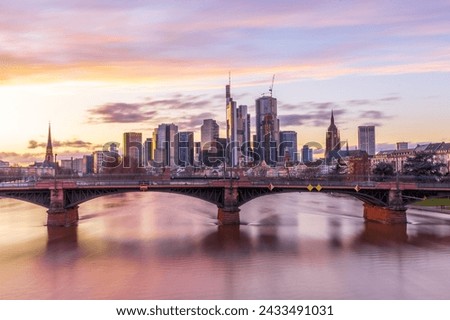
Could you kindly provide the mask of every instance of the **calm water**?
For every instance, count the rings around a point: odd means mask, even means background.
[[[103,197],[80,205],[80,221],[78,227],[49,229],[43,226],[47,216],[43,208],[14,200],[0,199],[0,298],[5,299],[450,299],[450,215],[410,210],[408,226],[387,226],[375,223],[365,223],[362,217],[362,203],[351,198],[335,197],[323,194],[287,194],[262,197],[248,203],[241,208],[242,225],[236,228],[218,227],[215,218],[218,208],[200,200],[176,195],[156,193],[132,193],[124,195]]]

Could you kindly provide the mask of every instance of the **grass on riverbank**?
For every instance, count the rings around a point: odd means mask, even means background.
[[[422,206],[430,206],[430,207],[434,206],[434,207],[438,206],[450,208],[450,199],[448,198],[435,198],[433,199],[426,199],[413,204],[415,205]]]

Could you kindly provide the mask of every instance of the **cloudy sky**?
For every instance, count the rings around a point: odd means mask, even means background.
[[[210,1],[93,0],[63,1],[41,0],[0,0],[0,159],[12,162],[42,160],[45,149],[48,121],[52,122],[52,131],[58,158],[90,152],[110,141],[122,142],[122,133],[126,131],[141,131],[146,138],[159,123],[174,122],[183,131],[198,131],[203,119],[214,118],[223,125],[225,116],[224,87],[231,71],[232,94],[239,104],[247,104],[254,115],[254,100],[268,91],[275,73],[273,94],[277,99],[282,130],[297,130],[300,145],[313,141],[323,144],[332,108],[343,140],[348,140],[350,146],[357,145],[357,125],[375,124],[378,149],[388,148],[398,141],[407,141],[413,144],[431,141],[450,141],[450,0],[414,1],[393,0],[365,1],[329,0],[265,1]]]

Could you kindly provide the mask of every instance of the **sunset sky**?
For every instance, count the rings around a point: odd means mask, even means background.
[[[89,153],[110,141],[122,142],[122,132],[139,131],[147,138],[159,123],[176,123],[181,131],[196,131],[197,140],[202,119],[213,118],[219,122],[224,137],[225,104],[224,89],[231,71],[233,95],[238,104],[247,104],[254,117],[254,100],[268,91],[275,73],[273,94],[277,99],[282,130],[297,130],[300,145],[313,141],[325,144],[325,132],[333,109],[342,140],[348,140],[350,147],[357,145],[357,126],[375,123],[378,150],[392,148],[395,142],[407,140],[413,147],[416,143],[450,141],[450,0],[414,1],[349,1],[345,0],[273,1],[184,1],[104,0],[100,1],[0,0],[0,159],[12,163],[25,163],[43,159],[48,125],[51,121],[55,150],[59,159]]]

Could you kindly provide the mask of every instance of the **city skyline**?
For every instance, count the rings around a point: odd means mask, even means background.
[[[323,132],[328,125],[330,112],[333,108],[342,140],[348,140],[351,147],[357,146],[357,126],[377,125],[377,150],[395,148],[395,142],[404,141],[415,147],[416,143],[450,141],[450,133],[447,129],[450,95],[446,87],[450,70],[449,21],[450,4],[446,1],[427,3],[378,2],[374,4],[348,1],[334,1],[319,5],[292,1],[247,3],[193,2],[188,6],[171,6],[170,2],[149,6],[139,1],[123,3],[79,2],[76,6],[50,1],[37,7],[34,2],[24,2],[2,4],[0,38],[9,45],[1,48],[0,103],[4,109],[0,129],[0,160],[24,163],[42,160],[45,155],[47,122],[52,122],[53,147],[60,157],[91,152],[109,141],[122,141],[123,132],[142,132],[147,139],[159,123],[175,123],[183,131],[195,131],[195,142],[200,140],[199,134],[203,119],[216,119],[221,129],[220,136],[225,137],[225,114],[223,102],[223,88],[231,71],[232,95],[238,105],[247,105],[249,114],[255,116],[255,100],[270,89],[272,74],[276,75],[273,92],[278,101],[278,115],[282,130],[298,132],[298,146],[313,141],[326,145]],[[217,19],[232,12],[232,19]]]

